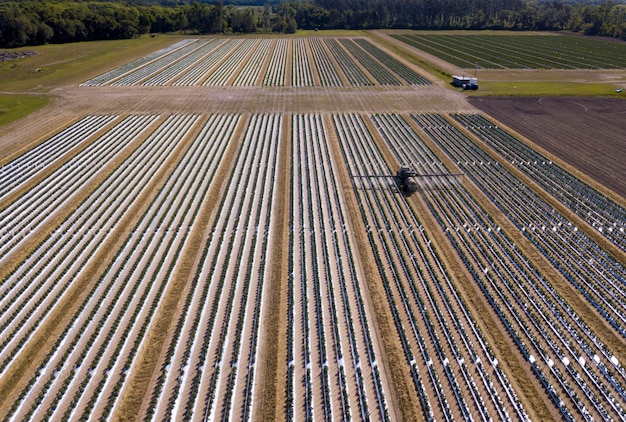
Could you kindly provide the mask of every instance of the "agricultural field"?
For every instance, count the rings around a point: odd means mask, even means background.
[[[127,86],[131,85],[154,86],[172,85],[177,86],[256,86],[315,86],[410,85],[430,85],[429,81],[418,73],[380,49],[364,38],[328,38],[250,39],[218,39],[211,40],[187,39],[84,82],[81,86]],[[289,55],[291,66],[287,65]]]
[[[626,420],[626,200],[554,154],[470,104],[462,93],[449,89],[383,43],[362,34],[358,36],[183,39],[86,77],[80,85],[57,87],[53,104],[8,129],[0,138],[0,409],[6,421],[77,420]],[[417,193],[403,196],[392,177],[402,163],[414,167]]]
[[[472,35],[398,34],[391,35],[396,39],[442,59],[461,68],[472,69],[476,66],[488,69],[626,69],[626,43],[614,41],[599,40],[570,35],[501,35],[497,34],[485,35],[478,32]]]
[[[626,172],[626,165],[622,152],[626,150],[626,102],[615,98],[594,99],[574,97],[483,97],[470,99],[471,103],[484,112],[533,141],[551,153],[560,157],[576,168],[623,197],[626,197],[626,181],[623,176]]]

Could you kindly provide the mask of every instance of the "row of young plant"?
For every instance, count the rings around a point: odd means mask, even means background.
[[[438,39],[443,42],[442,48],[449,48],[451,40],[455,47],[459,48],[463,51],[471,51],[474,57],[473,62],[475,63],[484,61],[490,64],[484,67],[492,67],[491,64],[501,68],[523,68],[542,69],[561,68],[570,69],[588,67],[584,65],[585,58],[581,55],[577,55],[576,59],[571,61],[564,58],[563,51],[556,55],[554,51],[541,51],[540,42],[540,38],[535,38],[536,43],[530,50],[527,43],[525,48],[517,48],[521,46],[514,42],[511,42],[516,39],[514,36],[505,41],[495,39],[487,40],[482,37],[469,40],[465,39],[455,40],[442,38]]]
[[[618,414],[623,413],[612,394],[623,396],[623,388],[617,387],[613,392],[609,392],[592,368],[582,366],[583,377],[569,364],[570,360],[577,361],[583,356],[575,345],[590,351],[590,343],[582,339],[588,329],[579,332],[573,327],[581,320],[567,305],[558,310],[553,299],[557,299],[557,303],[564,302],[552,288],[545,290],[542,286],[546,284],[543,278],[499,230],[492,230],[487,221],[489,217],[481,217],[482,212],[460,190],[456,190],[455,198],[439,200],[432,194],[433,201],[445,217],[439,220],[449,236],[459,248],[459,254],[466,248],[471,248],[467,254],[471,258],[463,259],[470,265],[476,265],[472,273],[487,280],[494,286],[490,293],[492,298],[502,296],[502,301],[515,312],[518,321],[526,317],[525,331],[534,331],[535,340],[541,342],[558,356],[557,365],[562,363],[572,378],[569,382],[579,386],[578,394],[570,389],[569,393],[576,407],[584,414],[581,409],[594,408],[603,417],[607,416],[605,408],[598,400],[599,395]],[[555,364],[544,348],[540,353],[551,370]],[[588,399],[586,406],[579,397],[581,391]],[[564,376],[560,376],[558,382],[568,386]],[[431,124],[426,133],[437,133]],[[586,385],[594,385],[597,390],[591,391]],[[615,379],[608,378],[609,383],[615,386]],[[423,123],[426,119],[421,116],[415,117]],[[572,318],[568,321],[564,316],[563,311]],[[451,213],[444,210],[457,207]],[[489,290],[488,284],[482,284],[483,288]],[[463,217],[455,221],[455,214]],[[466,214],[466,209],[471,210],[471,216]],[[491,280],[494,272],[497,282]],[[509,320],[507,325],[516,325]],[[449,149],[454,145],[446,145]],[[507,298],[506,291],[511,295]],[[590,377],[583,381],[584,376]],[[507,313],[502,311],[501,316]]]
[[[211,40],[198,42],[198,48],[173,64],[158,72],[148,79],[144,80],[140,85],[147,86],[157,86],[168,85],[179,76],[185,72],[189,68],[216,49],[224,41],[220,40],[215,39]]]
[[[253,115],[249,124],[224,195],[218,207],[209,238],[203,248],[203,258],[196,270],[197,292],[190,292],[186,302],[190,305],[179,318],[176,333],[170,344],[166,358],[162,365],[163,371],[154,389],[148,416],[158,421],[166,418],[189,420],[203,418],[251,418],[251,409],[254,402],[258,343],[263,315],[264,282],[269,276],[267,264],[270,229],[272,224],[271,211],[275,193],[278,146],[280,135],[281,117],[274,115]],[[234,406],[239,400],[246,404],[242,409]]]
[[[355,266],[346,225],[345,206],[338,193],[335,167],[332,160],[322,119],[320,115],[295,115],[292,121],[292,156],[291,179],[289,293],[287,347],[287,419],[316,418],[314,401],[318,394],[321,399],[320,417],[350,419],[358,416],[365,420],[373,417],[385,420],[389,418],[382,381],[377,371],[376,354],[369,330],[368,319]],[[356,308],[358,319],[352,319]]]
[[[315,38],[311,39],[298,38],[291,40],[232,39],[228,41],[216,40],[205,41],[191,40],[152,59],[136,61],[100,77],[81,84],[88,86],[109,84],[115,86],[138,85],[162,85],[171,84],[176,86],[201,85],[254,85],[258,78],[264,86],[283,86],[287,62],[291,62],[291,86],[312,86],[316,84],[314,77],[315,67],[322,86],[342,86],[343,82],[340,75],[344,73],[351,84],[357,86],[368,86],[374,84],[356,62],[360,63],[380,85],[403,85],[394,75],[398,76],[411,85],[424,85],[430,83],[411,69],[363,38],[355,40],[347,38],[327,39]],[[267,59],[268,65],[263,76],[259,76]],[[254,49],[259,43],[262,48]],[[291,52],[289,61],[287,52]],[[329,56],[334,56],[336,63]]]
[[[187,39],[178,42],[145,56],[128,63],[91,79],[80,84],[80,86],[100,86],[108,84],[113,81],[144,66],[181,48],[188,44],[196,42],[198,40],[191,39]]]
[[[321,39],[316,38],[308,40],[314,62],[316,66],[320,80],[321,86],[342,86],[343,83],[339,74],[330,58],[329,52],[324,49]]]
[[[12,160],[0,166],[0,201],[25,182],[32,178],[73,149],[87,140],[98,131],[118,117],[114,115],[90,115],[83,118]]]
[[[489,216],[476,205],[460,187],[451,185],[447,187],[442,186],[426,191],[424,195],[433,214],[437,216],[448,236],[458,236],[463,238],[462,242],[455,241],[472,249],[469,256],[485,257],[477,268],[486,268],[487,262],[491,263],[488,268],[490,273],[496,272],[501,283],[506,286],[513,297],[513,303],[532,304],[532,308],[539,314],[543,323],[537,324],[536,317],[528,311],[528,307],[516,311],[521,318],[525,312],[529,315],[531,327],[534,323],[544,340],[557,354],[562,355],[557,349],[563,344],[569,349],[569,344],[575,343],[572,337],[562,344],[549,338],[550,334],[543,329],[543,324],[547,324],[558,339],[563,340],[569,333],[563,332],[550,314],[553,307],[549,300],[547,308],[540,305],[546,302],[546,293],[535,287],[537,272],[530,266],[530,270],[524,269],[530,265],[524,257],[521,261],[515,261],[514,256],[508,248],[506,243],[500,241],[500,230],[491,231]],[[419,138],[414,133],[410,138],[414,140],[404,142],[394,148],[401,159],[407,160],[412,158],[404,155],[404,151],[411,151],[411,145],[416,146],[420,144]],[[572,359],[577,359],[578,354],[570,349]],[[431,169],[430,172],[445,171],[445,169]],[[475,275],[482,272],[475,269]],[[582,379],[577,373],[575,379]],[[576,372],[572,368],[568,368],[572,373]],[[529,292],[537,293],[534,297]],[[484,278],[490,277],[485,273]],[[485,238],[487,232],[489,237]]]
[[[124,285],[129,293],[117,299],[112,314],[118,317],[113,321],[103,314],[101,321],[110,319],[106,325],[107,334],[113,338],[101,344],[98,352],[90,352],[87,357],[98,374],[101,370],[105,376],[101,378],[94,377],[84,384],[91,395],[74,395],[72,403],[77,402],[76,411],[82,411],[81,418],[109,417],[123,392],[124,382],[135,365],[135,359],[155,317],[168,282],[173,276],[173,272],[190,230],[178,230],[182,226],[190,226],[201,206],[197,199],[201,192],[206,193],[210,181],[202,177],[202,155],[197,153],[197,144],[194,144],[169,176],[164,186],[155,197],[135,228],[146,232],[142,235],[129,233],[129,242],[117,257],[129,256],[126,264],[103,275],[103,279],[111,278]],[[180,130],[172,135],[180,141],[198,120],[198,116],[176,116],[181,121]],[[89,357],[100,352],[104,353],[101,359]],[[64,414],[72,416],[68,408]]]
[[[255,48],[260,41],[256,39],[246,39],[238,46],[202,84],[204,86],[220,86],[231,85],[230,81],[237,75],[237,71],[241,64],[247,62],[247,58]]]
[[[431,128],[446,132],[446,137],[441,137],[440,143],[451,137],[457,142],[447,147],[451,156],[466,173],[481,186],[490,198],[540,251],[544,254],[563,275],[596,309],[621,335],[626,335],[626,319],[623,288],[626,278],[625,272],[621,264],[607,254],[581,231],[551,207],[503,167],[495,165],[473,166],[472,162],[490,162],[489,156],[445,120]],[[506,186],[510,195],[503,194],[502,186]],[[439,124],[443,125],[442,129],[437,129]]]
[[[206,311],[209,283],[200,284],[200,276],[202,268],[198,267],[195,273],[194,281],[185,300],[185,305],[177,321],[176,328],[168,348],[159,378],[153,391],[152,398],[145,418],[153,418],[156,413],[164,414],[157,408],[157,404],[172,406],[178,405],[177,399],[164,400],[160,395],[163,390],[166,379],[179,379],[174,388],[180,388],[186,378],[190,363],[191,348],[192,344],[191,340],[184,341],[179,337],[184,333],[193,332],[199,335],[197,329],[201,321],[205,321],[207,317]],[[204,127],[198,138],[203,140],[205,147],[201,154],[205,157],[204,177],[214,179],[220,163],[231,140],[235,129],[240,119],[239,115],[222,115],[220,116],[212,116]],[[179,367],[178,362],[174,362],[175,356],[180,356],[182,352],[182,356]],[[206,259],[207,249],[205,248],[201,259]],[[191,309],[197,309],[194,314]],[[179,349],[185,347],[184,352]]]
[[[421,226],[409,209],[405,200],[394,192],[392,179],[360,177],[359,176],[391,174],[362,118],[354,115],[333,116],[346,163],[353,176],[362,179],[361,186],[355,183],[355,191],[391,311],[405,354],[407,368],[413,377],[415,392],[418,396],[426,419],[438,419],[471,418],[473,414],[466,396],[473,386],[449,359],[457,348],[453,339],[454,335],[440,311],[439,299],[432,297],[432,283],[441,283],[446,276],[437,256],[425,256],[425,250],[430,241],[423,235]],[[419,367],[425,368],[427,376],[423,379]],[[447,401],[448,392],[452,394],[453,402]],[[435,405],[431,404],[431,395],[435,400]]]
[[[353,39],[340,39],[339,41],[344,48],[362,65],[377,82],[378,84],[388,86],[399,86],[403,83],[397,79],[394,75],[377,60],[360,47]]]
[[[205,201],[218,167],[220,164],[220,159],[231,140],[232,134],[239,118],[232,115],[226,117],[212,118],[206,128],[210,131],[203,130],[200,137],[204,139],[204,150],[201,154],[204,161],[203,168],[198,170],[198,174],[210,182],[206,184],[201,195],[192,195],[195,199],[194,208],[195,209],[194,216],[206,205]],[[175,372],[176,367],[170,372],[176,377],[177,387],[187,379],[187,373],[188,365]],[[162,404],[167,404],[170,410],[174,407],[180,405],[180,401],[172,400],[171,396],[169,401],[163,400]],[[177,326],[180,327],[181,320],[180,317]],[[133,362],[128,362],[129,366],[133,367]],[[171,343],[169,351],[173,350]],[[205,230],[199,226],[198,230]],[[124,384],[120,388],[127,388]],[[172,341],[177,341],[180,339],[176,338]],[[169,364],[171,369],[174,365]],[[186,315],[184,311],[182,315]],[[167,358],[171,358],[170,354]]]
[[[63,284],[69,286],[78,279],[91,258],[101,246],[103,237],[109,234],[121,221],[125,212],[132,204],[174,148],[181,134],[189,127],[188,118],[181,120],[180,116],[167,120],[143,143],[135,150],[131,156],[84,201],[70,218],[72,227],[95,226],[101,228],[86,236],[66,236],[73,239],[58,255],[58,260],[47,275],[43,273],[33,276],[48,280],[53,284]],[[84,348],[78,347],[79,337],[82,333],[88,334],[87,328],[98,331],[104,328],[105,322],[101,318],[98,322],[95,318],[97,311],[107,307],[108,302],[113,295],[108,294],[112,287],[101,279],[91,287],[88,296],[68,323],[64,332],[41,365],[40,373],[31,378],[29,385],[15,405],[20,405],[22,399],[37,393],[39,403],[35,404],[35,409],[42,407],[44,399],[50,399],[46,392],[60,374],[59,368],[47,382],[43,376],[55,366],[62,365],[65,372],[73,370],[69,359],[60,359],[59,355],[92,351],[90,347]],[[57,243],[64,236],[62,230],[58,230],[45,242],[44,248]],[[118,183],[122,179],[138,183],[129,185]],[[112,305],[104,311],[104,315],[111,315]],[[55,273],[60,265],[66,266],[59,274]],[[95,337],[94,332],[87,343],[93,344]],[[120,263],[116,260],[109,263],[109,268]],[[79,358],[76,362],[79,368],[84,358]],[[57,295],[57,300],[50,306],[56,306],[61,296]],[[121,291],[117,291],[116,297],[121,296]],[[113,336],[114,331],[110,331],[108,336]],[[89,376],[95,372],[89,370]],[[133,249],[126,249],[132,254]],[[103,353],[104,346],[99,353]]]
[[[442,58],[463,68],[474,68],[480,61],[480,66],[484,68],[547,68],[562,67],[553,57],[542,63],[531,56],[529,51],[518,51],[514,52],[501,49],[497,40],[493,40],[495,47],[490,49],[478,49],[474,48],[472,39],[454,39],[458,37],[427,37],[412,35],[394,35],[394,37],[408,44],[416,47],[434,55]]]
[[[286,82],[285,78],[286,72],[287,61],[289,50],[289,41],[286,39],[278,39],[274,47],[271,52],[271,57],[266,71],[262,81],[262,85],[267,86],[284,86]]]
[[[456,129],[450,126],[442,116],[429,116],[423,115],[418,118],[423,119],[435,120],[437,123],[429,123],[425,125],[428,131],[438,130],[446,132],[445,135],[440,137],[443,141],[448,138],[457,141],[451,144],[447,151],[456,157],[462,158],[456,162],[462,166],[472,165],[472,163],[487,163],[487,167],[492,167],[490,161],[483,160],[485,156],[479,154],[484,153],[466,139],[464,139]],[[524,233],[531,232],[561,233],[560,228],[572,231],[577,234],[577,228],[572,226],[571,222],[564,222],[552,227],[552,230],[547,229],[545,224],[541,227],[523,220],[528,226],[520,226],[519,220],[512,220]],[[541,209],[542,203],[536,203],[532,201],[536,198],[531,197],[527,197],[521,200],[512,195],[509,200],[514,202],[515,206],[511,207],[511,210],[515,210],[520,209],[520,213],[515,218],[524,218],[523,210],[534,216],[533,211],[536,208]],[[591,261],[600,257],[607,257],[595,244],[594,250],[598,252],[598,255],[590,260]],[[551,246],[551,256],[558,256],[563,255],[563,252]],[[498,168],[498,162],[493,163],[494,168],[491,172],[493,174],[501,173],[505,176],[507,173],[501,170],[497,172],[494,170]],[[589,258],[581,258],[577,263],[578,265],[587,266]],[[587,328],[584,333],[595,343],[593,334]],[[527,204],[532,204],[537,206],[532,206],[525,210],[523,204],[525,200]],[[458,147],[465,145],[468,147],[463,151],[457,151]],[[567,249],[576,253],[580,253],[577,248],[571,248],[567,247]],[[470,161],[462,157],[462,153],[472,157]],[[601,273],[604,271],[589,271],[593,278],[594,273]],[[541,249],[544,247],[533,240],[533,243]],[[497,187],[493,187],[488,193],[496,192]],[[483,183],[489,186],[487,177]],[[568,243],[562,240],[561,244],[565,245]],[[581,271],[571,268],[576,273]],[[507,180],[512,184],[513,178]],[[483,172],[476,172],[476,175],[480,175]],[[604,345],[599,348],[604,350]],[[515,215],[509,213],[510,217]],[[523,192],[524,188],[519,190]],[[492,179],[497,180],[494,176]],[[417,119],[417,115],[413,118]],[[570,265],[571,261],[566,265]]]
[[[509,161],[584,220],[623,250],[626,251],[626,209],[582,181],[560,166],[554,163],[481,115],[466,115],[460,114],[453,117],[490,146],[504,158]]]
[[[434,40],[429,40],[428,38],[411,34],[393,34],[392,37],[409,45],[455,65],[461,68],[467,69],[475,67],[479,60],[481,68],[498,68],[502,66],[491,62],[486,58],[475,56],[471,51],[467,52],[456,47],[454,45],[444,48]]]
[[[233,86],[251,86],[255,85],[257,80],[263,69],[264,63],[272,47],[276,45],[277,40],[265,39],[261,39],[257,47],[253,49],[254,51],[248,60],[246,60],[243,68],[238,74],[233,82]]]
[[[201,45],[205,43],[199,43],[199,40],[195,40],[182,47],[139,68],[109,83],[112,86],[126,86],[137,85],[148,78],[152,76],[186,56],[197,49]]]
[[[454,332],[458,333],[462,347],[454,347],[455,356],[460,365],[464,375],[472,386],[472,397],[480,413],[487,407],[478,393],[478,389],[491,400],[499,419],[510,419],[513,412],[518,419],[528,419],[528,416],[521,405],[513,388],[503,373],[497,371],[497,364],[492,365],[493,376],[488,372],[482,362],[481,357],[491,364],[497,361],[486,340],[478,328],[465,303],[459,297],[457,286],[446,276],[445,283],[435,283],[432,296],[442,298],[440,307],[446,311],[454,322]],[[427,174],[445,174],[449,171],[441,164],[435,155],[428,150],[417,135],[401,117],[396,115],[377,115],[371,116],[385,142],[399,162],[410,163],[420,172]],[[433,207],[433,202],[438,203],[439,194],[447,206],[454,206],[460,199],[454,194],[460,187],[446,178],[425,178],[419,181],[422,189],[422,196],[435,216],[439,214],[439,210]],[[480,390],[472,378],[462,353],[467,353],[475,365],[481,383]],[[476,340],[483,350],[478,353],[473,344]],[[509,399],[506,403],[502,400],[501,395]],[[465,326],[470,327],[470,333],[466,332]],[[431,286],[425,286],[428,291],[433,290]],[[494,383],[492,376],[496,377],[498,384]],[[426,248],[430,250],[431,246],[427,244]],[[480,416],[486,419],[486,413]],[[442,221],[440,215],[437,220]]]
[[[426,79],[407,66],[380,49],[367,40],[362,38],[358,38],[354,41],[365,50],[386,66],[409,85],[430,85],[431,83]]]
[[[314,86],[313,71],[309,59],[306,46],[306,40],[300,38],[292,40],[291,69],[291,86]]]
[[[230,39],[228,40],[220,40],[220,44],[207,56],[180,75],[176,79],[172,84],[174,86],[190,86],[199,84],[218,67],[220,62],[230,55],[244,40],[238,39]]]
[[[336,39],[328,38],[324,38],[324,42],[329,51],[334,57],[337,64],[343,72],[352,86],[370,86],[374,84],[365,73],[361,69],[345,50],[341,47]]]
[[[67,280],[69,275],[86,264],[87,260],[82,255],[92,256],[111,229],[111,222],[119,218],[125,206],[121,192],[115,197],[105,190],[108,184],[104,184],[91,196],[84,201],[60,226],[38,245],[34,252],[2,281],[3,294],[0,313],[1,333],[0,357],[3,359],[1,367],[3,371],[11,361],[12,357],[23,347],[29,337],[53,308],[70,284]],[[139,121],[146,127],[156,120],[156,116],[144,116]],[[133,160],[142,160],[142,154],[138,152]],[[133,182],[136,175],[127,174],[128,180]],[[121,185],[118,190],[128,190],[129,186]],[[121,122],[117,127],[126,127],[125,122]],[[134,132],[129,132],[130,141]],[[137,120],[132,127],[137,127]]]
[[[473,68],[477,62],[484,68],[579,69],[596,69],[619,68],[624,66],[625,60],[616,53],[620,48],[607,48],[603,41],[594,40],[589,37],[585,39],[579,37],[561,36],[556,39],[540,35],[535,36],[515,35],[509,35],[498,37],[487,35],[468,36],[462,35],[393,35],[395,38],[456,64],[463,68]]]
[[[109,339],[104,343],[107,344],[110,340],[110,338],[114,337],[115,332],[113,331],[109,331],[108,335]],[[99,353],[103,353],[106,348],[106,345],[100,348]],[[141,307],[135,307],[131,309],[136,309],[135,314],[136,312],[137,314]],[[115,323],[119,323],[120,317],[118,317]],[[77,398],[77,396],[73,396],[75,401]],[[66,356],[69,352],[70,351],[66,351]],[[145,270],[141,272],[145,274]],[[66,383],[67,382],[64,382],[64,387]],[[170,141],[170,147],[172,143]],[[92,339],[94,338],[92,335]],[[57,393],[57,397],[58,399],[58,395]],[[76,368],[77,367],[73,368],[76,369]],[[131,252],[132,254],[132,249]],[[54,404],[53,407],[54,409]]]
[[[32,232],[40,227],[53,216],[54,212],[63,204],[70,200],[75,193],[86,183],[97,175],[105,164],[126,149],[129,145],[121,140],[122,135],[127,131],[136,135],[145,128],[141,119],[127,119],[87,146],[79,153],[67,161],[58,169],[47,176],[5,208],[0,211],[0,224],[3,228],[1,236],[0,259],[17,250]]]

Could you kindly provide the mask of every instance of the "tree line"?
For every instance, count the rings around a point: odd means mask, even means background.
[[[558,31],[565,30],[583,33],[587,35],[595,35],[626,39],[626,4],[608,0],[598,4],[592,4],[588,2],[568,3],[559,0],[551,1],[523,0],[314,0],[307,2],[288,2],[299,28],[318,28],[373,29],[386,28],[435,30],[450,29],[461,29],[478,30],[485,29],[526,31],[530,30],[547,31]]]
[[[293,33],[298,29],[374,29],[379,28],[436,29],[473,29],[542,30],[568,30],[591,35],[598,35],[626,39],[626,5],[609,0],[599,4],[579,3],[566,3],[562,1],[539,2],[534,0],[317,0],[284,2],[256,7],[238,7],[221,3],[211,4],[197,2],[173,5],[91,1],[26,1],[0,1],[0,46],[7,47],[82,41],[133,38],[142,34],[184,31],[201,34],[222,33],[252,33],[275,32]]]
[[[274,12],[269,4],[265,7],[236,7],[232,5],[197,3],[174,6],[152,5],[133,5],[119,2],[71,1],[52,2],[29,0],[0,2],[0,47],[17,47],[50,43],[60,43],[97,40],[124,39],[136,37],[143,34],[185,31],[204,34],[221,33],[296,32],[296,25],[294,17]]]

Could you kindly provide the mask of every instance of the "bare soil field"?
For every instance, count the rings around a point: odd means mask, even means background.
[[[626,196],[626,165],[624,161],[626,148],[626,101],[616,99],[596,98],[543,97],[474,97],[469,99],[470,103],[499,121],[503,123],[596,180],[623,197]]]

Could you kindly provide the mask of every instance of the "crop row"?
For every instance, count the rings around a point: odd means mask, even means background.
[[[227,41],[222,41],[212,53],[201,60],[176,78],[176,80],[171,84],[174,86],[185,86],[198,85],[220,65],[218,64],[244,41],[232,39]]]
[[[505,159],[513,164],[553,196],[623,250],[626,251],[626,209],[599,192],[541,154],[528,146],[507,132],[480,115],[453,115],[454,118],[491,147]]]
[[[87,116],[9,162],[0,167],[0,199],[4,198],[22,184],[33,177],[74,148],[87,140],[94,134],[116,118],[114,115],[105,116]]]
[[[355,40],[356,43],[386,66],[401,78],[405,80],[410,85],[431,85],[425,78],[418,74],[407,66],[395,59],[367,40],[359,38]]]
[[[269,276],[268,262],[270,230],[272,223],[272,206],[275,200],[275,192],[278,146],[280,136],[281,118],[275,115],[256,115],[251,118],[224,195],[217,208],[217,215],[203,247],[202,260],[196,268],[192,291],[188,294],[183,311],[178,320],[176,332],[161,367],[162,371],[153,393],[148,416],[154,419],[196,420],[200,417],[212,419],[232,417],[249,420],[256,393],[257,364],[264,309],[265,282]]]
[[[404,34],[392,36],[399,40],[464,68],[472,68],[477,64],[485,68],[541,68],[582,69],[623,68],[626,64],[623,45],[571,36],[547,36],[505,35],[501,36],[487,35],[466,36],[450,35],[430,35]]]
[[[351,85],[356,86],[370,86],[374,84],[369,78],[350,56],[340,45],[336,39],[326,38],[324,40],[325,44],[329,51],[334,57],[338,65],[346,76]]]
[[[169,54],[190,43],[196,42],[192,39],[186,39],[150,54],[140,58],[100,75],[80,84],[82,86],[98,86],[105,85],[131,72],[133,72],[149,63]]]
[[[292,69],[291,73],[292,77],[292,86],[314,86],[313,73],[309,60],[306,47],[306,40],[302,39],[295,39],[292,43]]]
[[[117,227],[134,202],[174,149],[181,138],[198,117],[174,116],[165,121],[121,166],[82,203],[72,215],[31,255],[31,260],[41,263],[37,271],[22,269],[13,276],[26,283],[30,280],[44,282],[34,293],[40,296],[42,291],[48,291],[44,302],[25,306],[29,320],[28,332],[11,336],[11,343],[19,343],[3,356],[3,369],[19,356],[20,348],[29,337],[36,335],[46,316],[55,312],[64,312],[58,306],[89,265],[90,261]],[[89,286],[86,296],[41,364],[39,372],[33,376],[13,407],[17,419],[49,417],[56,412],[71,413],[81,396],[77,391],[85,391],[86,385],[94,379],[106,380],[111,368],[102,368],[103,355],[118,352],[123,345],[114,346],[113,337],[122,342],[128,339],[116,331],[125,314],[119,308],[122,298],[128,299],[124,309],[141,310],[140,306],[130,306],[130,301],[137,298],[129,290],[136,292],[139,285],[125,282],[124,275],[132,271],[130,263],[125,267],[134,252],[138,260],[148,256],[145,247],[131,247],[131,240],[147,237],[134,234],[124,241],[124,245],[117,253],[117,258],[110,262],[106,272]],[[147,274],[145,268],[135,275],[141,277]],[[51,388],[57,391],[56,396],[49,393]],[[114,277],[110,274],[114,267],[117,271]],[[126,179],[129,184],[119,182]],[[12,321],[11,328],[18,322]]]
[[[448,237],[480,288],[525,356],[535,367],[537,373],[550,388],[559,387],[572,405],[564,404],[554,388],[555,402],[567,418],[577,413],[582,417],[624,417],[620,403],[624,393],[619,377],[613,377],[597,365],[582,365],[581,369],[569,363],[586,359],[592,360],[597,346],[606,349],[590,331],[582,319],[539,272],[471,196],[459,184],[425,181],[432,185],[423,191],[423,197],[429,209]],[[443,173],[447,171],[403,119],[390,116],[374,116],[380,131],[399,161],[418,163],[429,173]],[[613,355],[607,350],[606,358]]]
[[[237,70],[242,64],[248,62],[247,58],[253,50],[259,41],[259,40],[250,39],[248,40],[244,40],[220,65],[202,84],[204,86],[223,86],[228,85],[233,76],[237,74]]]
[[[178,43],[175,48],[161,50],[160,54],[150,55],[150,59],[135,61],[81,84],[85,86],[112,85],[116,86],[137,85],[256,85],[275,86],[285,85],[285,73],[289,67],[292,86],[343,86],[342,74],[346,76],[347,83],[358,86],[367,86],[376,83],[383,85],[426,85],[431,84],[410,68],[365,39],[352,40],[348,38],[328,39],[312,38],[296,38],[291,40],[277,39],[240,39],[199,41],[190,39],[185,43]],[[362,70],[361,66],[369,72],[370,77]]]
[[[171,83],[171,81],[175,79],[200,60],[216,49],[222,42],[221,40],[209,40],[211,41],[202,42],[198,44],[199,47],[183,58],[175,62],[172,66],[166,67],[161,71],[143,82],[142,85],[147,86],[163,85]]]
[[[275,43],[270,56],[267,70],[262,81],[262,85],[267,86],[284,86],[286,81],[285,78],[289,47],[288,40],[280,39]]]
[[[319,74],[320,80],[322,86],[341,86],[344,85],[338,72],[336,71],[332,61],[330,58],[331,56],[326,52],[320,39],[310,39],[309,43],[314,61]]]
[[[335,165],[332,159],[324,126],[320,115],[295,115],[292,122],[292,152],[288,295],[287,370],[287,391],[286,416],[288,420],[308,420],[318,418],[329,420],[348,420],[353,418],[389,420],[382,378],[378,370],[375,349],[368,324],[369,316],[362,295],[363,280],[359,280],[347,224],[346,207],[339,193]]]
[[[243,68],[239,73],[233,83],[236,86],[251,86],[255,84],[263,68],[263,64],[273,43],[271,39],[262,39],[257,48],[254,48],[254,52],[246,62]]]
[[[397,333],[402,343],[406,366],[413,380],[414,393],[419,398],[425,419],[471,419],[476,415],[486,418],[506,419],[514,414],[525,419],[525,413],[505,375],[499,370],[496,357],[473,319],[467,307],[421,225],[403,197],[393,192],[393,179],[360,177],[361,176],[391,174],[361,117],[350,115],[333,116],[346,163],[353,176],[359,176],[359,181],[355,183],[355,190],[372,249]]]
[[[101,243],[111,228],[105,221],[114,221],[120,218],[120,212],[124,209],[123,202],[112,208],[106,213],[90,214],[89,210],[102,202],[111,207],[116,198],[108,196],[108,193],[101,190],[80,206],[76,212],[39,245],[38,249],[29,256],[27,260],[10,273],[1,283],[2,297],[0,304],[0,337],[2,341],[0,348],[0,357],[4,359],[9,354],[15,354],[23,345],[27,338],[20,335],[26,332],[32,333],[36,324],[43,321],[44,314],[35,310],[44,308],[50,311],[55,299],[60,296],[70,285],[61,281],[63,274],[71,273],[75,269],[87,264],[79,259],[81,253],[91,254],[94,250],[88,245]],[[146,116],[146,119],[131,119],[138,128],[154,121],[156,116]],[[0,367],[4,370],[9,360],[2,360]],[[117,126],[125,127],[124,121]]]
[[[583,296],[622,336],[626,336],[626,299],[625,289],[626,271],[620,263],[606,253],[580,230],[540,198],[511,173],[501,166],[457,129],[440,116],[423,115],[414,117],[424,129],[459,166],[488,196],[555,267]]]
[[[206,43],[207,42],[199,43],[197,39],[180,48],[137,69],[127,73],[122,77],[111,82],[110,85],[119,86],[127,86],[140,84],[140,83],[166,67],[171,65]]]
[[[353,39],[340,39],[339,42],[369,73],[380,85],[397,86],[401,85],[401,82],[386,68],[377,60],[361,48],[359,46]]]
[[[32,232],[42,226],[54,216],[54,212],[63,204],[70,200],[84,185],[97,176],[105,163],[113,159],[128,147],[129,143],[141,135],[148,127],[153,120],[146,116],[136,116],[124,120],[98,139],[91,143],[78,154],[66,162],[58,169],[46,177],[0,212],[0,223],[2,230],[0,237],[0,259],[17,250]]]

